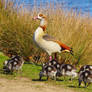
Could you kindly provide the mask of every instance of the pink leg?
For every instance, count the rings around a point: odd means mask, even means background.
[[[52,56],[50,56],[49,59],[50,62],[52,60]]]

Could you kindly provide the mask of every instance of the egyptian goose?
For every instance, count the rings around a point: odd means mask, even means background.
[[[49,58],[50,62],[52,59],[52,55],[51,57],[52,53],[55,53],[55,59],[56,57],[56,52],[60,52],[59,53],[62,51],[69,52],[72,54],[73,50],[72,52],[72,49],[59,41],[55,40],[56,39],[52,37],[45,33],[45,32],[47,25],[47,20],[46,16],[42,14],[37,14],[39,15],[33,18],[34,20],[39,19],[40,21],[40,25],[39,26],[34,33],[34,42],[40,47],[48,53],[50,57]]]

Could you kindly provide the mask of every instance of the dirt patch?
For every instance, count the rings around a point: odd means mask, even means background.
[[[65,88],[63,88],[63,86],[60,87],[47,84],[48,83],[38,82],[34,82],[28,79],[24,78],[19,78],[11,80],[6,79],[2,78],[0,80],[0,92],[73,92],[75,91]]]

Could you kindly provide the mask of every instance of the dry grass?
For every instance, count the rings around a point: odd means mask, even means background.
[[[66,61],[73,64],[92,64],[91,59],[92,61],[92,53],[91,55],[92,49],[92,18],[88,16],[90,15],[81,16],[80,12],[78,15],[76,12],[68,11],[63,11],[59,6],[56,6],[56,9],[53,9],[53,4],[49,9],[48,7],[45,9],[40,8],[39,11],[40,12],[44,13],[48,18],[48,22],[47,33],[54,36],[57,39],[61,41],[69,46],[73,48],[74,53],[74,57],[73,57],[69,54],[59,54],[59,58],[64,57],[65,57]],[[4,8],[4,4],[0,3],[0,41],[0,46],[2,51],[4,52],[7,50],[14,50],[18,52],[25,57],[28,57],[37,53],[37,52],[41,53],[43,52],[39,50],[41,49],[37,49],[33,42],[33,33],[36,29],[39,24],[39,21],[33,21],[32,18],[33,16],[37,15],[38,11],[38,10],[35,6],[33,10],[28,11],[25,9],[21,7],[19,14],[16,10],[17,9],[13,7],[13,3],[11,3],[7,4],[7,8]]]
[[[49,24],[50,22],[48,29],[48,33],[50,30],[50,34],[55,36],[58,39],[69,46],[73,48],[74,53],[74,57],[69,56],[69,58],[68,56],[69,60],[73,60],[71,62],[73,61],[73,63],[81,63],[85,64],[88,63],[92,63],[90,62],[92,58],[91,53],[91,45],[92,47],[91,40],[92,42],[91,38],[92,32],[91,33],[92,25],[91,20],[92,20],[91,18],[84,16],[86,17],[83,17],[79,15],[75,14],[77,13],[72,13],[71,11],[66,13],[66,14],[60,10],[60,11],[58,10],[57,9],[53,15],[49,14],[51,15],[50,17],[54,19],[51,22],[49,19]]]

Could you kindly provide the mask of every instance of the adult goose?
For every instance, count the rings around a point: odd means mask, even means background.
[[[45,32],[47,25],[47,20],[46,16],[42,14],[37,14],[39,15],[33,18],[35,21],[36,19],[40,20],[40,24],[34,33],[34,40],[37,45],[44,50],[49,54],[49,58],[50,62],[52,59],[52,55],[51,57],[52,53],[55,53],[55,60],[56,58],[56,53],[59,52],[59,53],[63,51],[68,52],[70,52],[73,56],[73,52],[72,49],[68,46],[57,40],[53,37],[52,37],[45,33]]]

